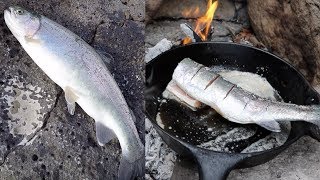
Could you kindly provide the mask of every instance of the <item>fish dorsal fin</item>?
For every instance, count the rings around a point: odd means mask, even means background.
[[[75,105],[76,107],[75,103],[78,99],[79,98],[76,94],[71,87],[67,86],[64,90],[66,102],[67,102],[68,112],[72,115],[74,115],[75,109]]]
[[[99,145],[102,146],[103,146],[111,140],[115,138],[116,136],[113,131],[114,130],[112,130],[104,125],[104,124],[98,121],[96,121],[96,137]]]
[[[255,121],[256,124],[270,131],[275,132],[281,132],[280,124],[276,121],[275,120],[271,121]]]

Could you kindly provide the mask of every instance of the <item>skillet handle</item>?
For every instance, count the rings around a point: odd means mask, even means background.
[[[225,180],[229,174],[232,169],[240,162],[250,155],[246,154],[235,154],[221,153],[208,150],[199,148],[192,148],[194,149],[189,149],[192,151],[195,158],[198,164],[198,168],[199,172],[200,180]]]

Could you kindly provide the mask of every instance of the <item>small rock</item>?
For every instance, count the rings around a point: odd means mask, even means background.
[[[214,19],[224,20],[228,21],[233,19],[234,18],[235,18],[236,13],[236,9],[234,3],[230,0],[221,0],[220,2],[219,0],[217,11],[216,11]]]
[[[243,25],[241,24],[239,24],[231,22],[223,22],[222,24],[229,32],[230,33],[234,36],[235,35],[236,35],[243,29]]]
[[[212,41],[217,42],[233,42],[231,37],[230,36],[227,36],[223,37],[214,37],[210,40]]]
[[[222,22],[218,21],[213,21],[212,23],[213,31],[212,35],[213,37],[216,36],[226,36],[230,34],[230,31],[224,26]]]
[[[243,25],[248,27],[250,26],[249,17],[247,11],[247,7],[244,7],[242,8],[237,11],[237,15],[236,20],[237,22],[243,24]]]

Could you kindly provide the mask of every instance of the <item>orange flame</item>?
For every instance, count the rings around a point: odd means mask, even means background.
[[[211,23],[213,19],[214,15],[215,12],[218,6],[218,1],[216,1],[212,3],[212,0],[208,0],[207,9],[205,15],[197,19],[194,31],[200,36],[203,41],[207,40],[207,37],[211,28]],[[182,40],[182,44],[184,45],[192,42],[192,40],[190,37],[186,37],[186,38]],[[188,11],[184,12],[185,15],[189,15],[188,13],[194,12],[196,11]],[[198,9],[199,11],[199,8],[195,9],[197,10]]]
[[[189,37],[187,37],[183,39],[181,43],[184,45],[188,44],[192,42],[192,39]]]

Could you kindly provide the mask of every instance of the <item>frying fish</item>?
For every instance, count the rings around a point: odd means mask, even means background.
[[[96,134],[99,145],[103,146],[116,135],[120,143],[122,151],[122,158],[120,162],[119,172],[119,179],[132,179],[138,175],[143,175],[144,163],[144,147],[140,140],[131,114],[127,104],[120,90],[111,74],[96,51],[78,36],[62,26],[45,17],[29,11],[17,6],[5,10],[4,15],[6,24],[25,50],[38,66],[57,84],[64,90],[65,97],[70,114],[74,114],[75,108],[75,103],[81,106],[84,111],[96,121]]]
[[[180,62],[174,71],[173,75],[173,79],[181,89],[185,91],[188,95],[213,108],[225,118],[233,122],[244,124],[255,123],[271,131],[278,132],[282,131],[277,121],[305,121],[313,123],[319,126],[320,108],[318,105],[305,106],[273,101],[255,95],[227,81],[207,67],[195,62],[188,58],[186,58]]]

